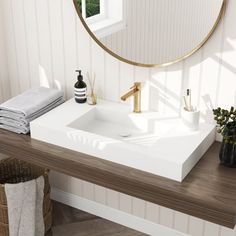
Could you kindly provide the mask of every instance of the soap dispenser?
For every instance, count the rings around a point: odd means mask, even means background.
[[[87,86],[85,82],[83,81],[83,77],[81,73],[81,70],[77,70],[75,71],[79,73],[79,74],[77,78],[78,80],[75,85],[74,88],[75,101],[78,103],[85,103],[87,100],[87,96],[86,94],[87,90]]]

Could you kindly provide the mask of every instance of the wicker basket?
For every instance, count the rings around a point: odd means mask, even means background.
[[[49,171],[17,159],[12,158],[8,158],[0,161],[0,236],[9,236],[8,212],[7,201],[5,192],[5,188],[4,184],[9,183],[17,183],[29,181],[37,178],[40,176],[44,176],[45,182],[44,191],[43,214],[44,214],[45,232],[50,231],[52,224],[52,206],[50,198],[50,188],[48,174]]]

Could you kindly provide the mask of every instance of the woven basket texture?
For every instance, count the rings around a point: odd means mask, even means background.
[[[45,181],[44,192],[43,210],[45,227],[45,232],[49,231],[52,226],[52,206],[50,198],[50,192],[49,175],[48,177],[49,172],[48,170],[28,163],[14,158],[8,158],[0,161],[0,236],[9,236],[8,212],[7,200],[5,192],[5,184],[7,183],[14,184],[22,182],[26,182],[37,178],[43,176]]]

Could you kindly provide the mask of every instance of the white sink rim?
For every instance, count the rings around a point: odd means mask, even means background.
[[[43,141],[88,154],[97,157],[158,175],[179,181],[182,181],[187,174],[199,160],[213,142],[215,138],[215,129],[214,125],[206,124],[200,124],[200,132],[196,132],[189,137],[182,137],[176,139],[167,136],[166,139],[172,146],[171,148],[165,148],[165,139],[159,139],[159,146],[153,145],[149,148],[120,140],[107,137],[70,127],[71,123],[93,109],[99,109],[104,107],[120,110],[125,114],[132,114],[130,107],[125,104],[116,103],[100,100],[96,108],[87,104],[76,104],[73,98],[65,103],[48,113],[32,122],[31,123],[31,137]],[[150,113],[134,114],[140,117],[159,118],[160,121],[166,117],[155,112]],[[182,139],[184,143],[189,142],[183,149],[179,148]],[[175,122],[176,118],[170,117],[169,122]]]

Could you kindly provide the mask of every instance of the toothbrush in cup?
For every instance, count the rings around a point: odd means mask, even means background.
[[[189,89],[187,89],[186,94],[186,96],[183,96],[185,105],[185,110],[190,112],[194,110],[193,109],[191,102],[192,104],[191,99],[191,90]]]

